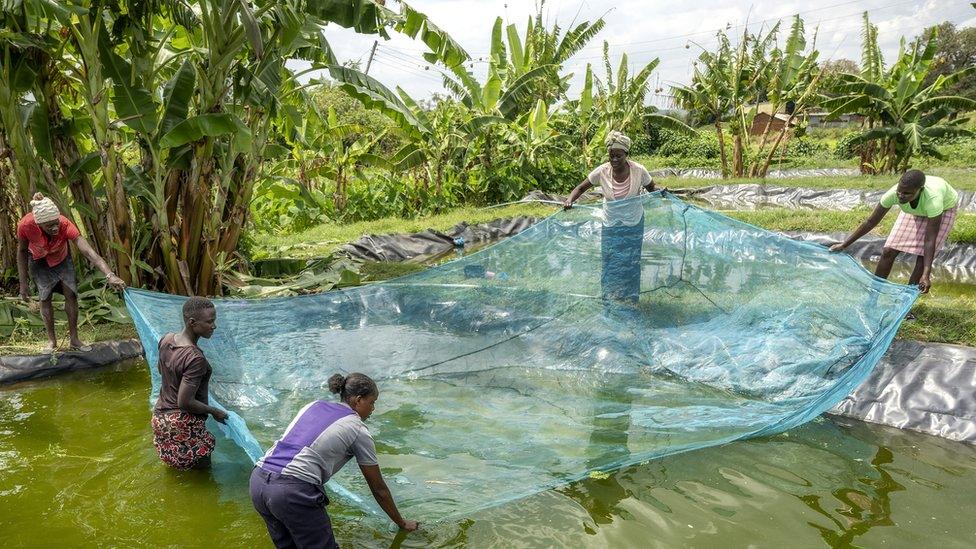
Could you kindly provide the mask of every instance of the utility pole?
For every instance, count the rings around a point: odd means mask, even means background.
[[[365,70],[365,74],[369,75],[368,74],[377,47],[378,41],[374,40],[367,63]]]

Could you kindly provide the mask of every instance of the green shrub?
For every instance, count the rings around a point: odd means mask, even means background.
[[[672,157],[696,157],[709,159],[720,157],[720,152],[717,139],[714,133],[706,131],[699,131],[696,138],[665,129],[660,129],[661,144],[656,153],[661,156]]]
[[[860,153],[860,145],[854,144],[852,142],[855,136],[858,135],[858,132],[852,132],[840,138],[834,150],[834,157],[840,159],[849,159],[858,157]]]
[[[630,151],[630,155],[645,154],[650,154],[653,152],[652,147],[653,140],[651,136],[642,134],[637,134],[632,139],[632,143]]]
[[[291,178],[267,179],[256,184],[251,205],[251,217],[254,228],[261,232],[273,233],[277,232],[294,233],[324,222],[328,219],[331,202],[331,196],[319,189],[306,187]]]
[[[801,137],[789,140],[786,147],[786,156],[791,158],[827,156],[831,153],[828,145],[820,140],[812,139],[808,137]]]
[[[537,167],[533,176],[535,180],[534,188],[548,193],[567,194],[587,176],[591,168],[584,166],[579,162],[561,155],[553,155],[541,166]]]

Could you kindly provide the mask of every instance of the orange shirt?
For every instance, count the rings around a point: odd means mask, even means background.
[[[35,221],[32,213],[28,213],[20,221],[17,226],[17,235],[19,239],[28,242],[28,248],[35,261],[45,259],[49,267],[53,267],[64,261],[68,254],[68,240],[75,240],[80,236],[80,232],[74,224],[64,216],[60,216],[60,228],[58,234],[53,237],[48,236]]]

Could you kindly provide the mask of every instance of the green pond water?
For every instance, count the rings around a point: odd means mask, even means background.
[[[424,525],[420,531],[404,536],[336,500],[329,508],[340,544],[349,547],[713,547],[971,547],[976,544],[976,522],[970,516],[976,484],[976,447],[844,419],[821,419],[776,437],[745,441],[661,459],[578,482],[450,522]],[[0,388],[0,547],[88,546],[93,547],[270,547],[262,521],[252,509],[246,492],[251,463],[233,444],[219,437],[213,470],[182,473],[170,470],[158,461],[151,444],[148,371],[143,361],[14,385]],[[395,496],[397,487],[390,473],[387,477]]]

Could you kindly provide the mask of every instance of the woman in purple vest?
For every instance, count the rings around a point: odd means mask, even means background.
[[[255,508],[265,521],[275,547],[324,548],[338,548],[325,507],[328,502],[323,486],[346,462],[355,457],[376,501],[387,514],[400,528],[410,531],[417,529],[419,523],[403,519],[381,474],[376,457],[374,442],[364,422],[373,412],[379,391],[374,381],[364,374],[354,373],[344,377],[336,373],[329,380],[329,391],[340,395],[341,403],[318,400],[305,406],[297,415],[280,438],[257,463],[250,478],[250,495]]]

